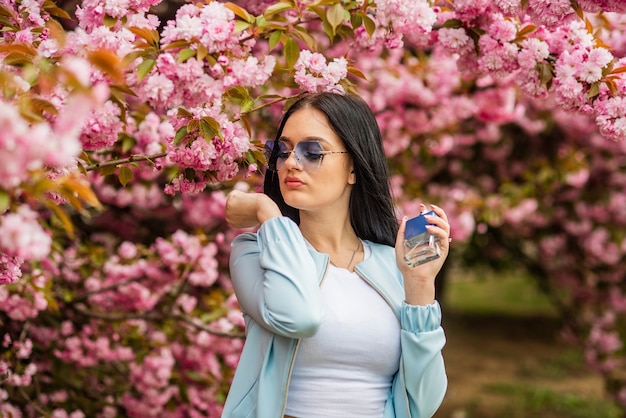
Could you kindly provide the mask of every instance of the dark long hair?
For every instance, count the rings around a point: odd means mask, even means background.
[[[276,136],[276,140],[281,137],[286,122],[292,114],[298,110],[309,107],[315,108],[325,114],[332,129],[343,141],[353,161],[356,180],[352,190],[349,205],[351,225],[359,238],[394,246],[398,227],[389,181],[388,167],[382,144],[382,136],[373,112],[362,98],[353,94],[319,93],[305,96],[293,104],[285,113],[280,123]],[[264,183],[264,192],[276,202],[284,215],[299,223],[299,210],[286,204],[280,191],[279,181],[276,172],[268,169],[265,174]]]

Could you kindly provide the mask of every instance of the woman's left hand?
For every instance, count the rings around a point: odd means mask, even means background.
[[[439,238],[440,253],[440,257],[415,267],[411,267],[404,261],[404,257],[406,250],[404,243],[404,236],[407,218],[403,218],[396,239],[395,251],[397,265],[402,274],[404,279],[406,298],[407,303],[411,304],[422,305],[429,304],[434,302],[434,285],[436,276],[441,269],[449,253],[450,245],[450,227],[446,213],[439,207],[435,205],[431,205],[432,210],[439,216],[427,216],[426,219],[429,224],[427,227],[428,231]],[[420,205],[420,210],[426,209],[426,205]]]

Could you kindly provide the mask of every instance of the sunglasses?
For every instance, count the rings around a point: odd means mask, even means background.
[[[265,159],[270,170],[275,171],[281,170],[284,166],[287,159],[293,153],[297,166],[301,169],[314,170],[319,168],[325,155],[332,154],[345,154],[349,152],[345,151],[324,151],[319,141],[300,141],[293,150],[289,150],[285,142],[281,141],[267,141],[264,148]]]

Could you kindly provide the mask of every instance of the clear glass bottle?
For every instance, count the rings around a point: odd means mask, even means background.
[[[437,216],[435,212],[431,211],[425,211],[416,217],[407,220],[406,224],[404,245],[405,251],[404,259],[405,263],[411,267],[415,267],[440,257],[440,252],[439,237],[435,235],[430,234],[426,228],[427,222],[424,216]]]

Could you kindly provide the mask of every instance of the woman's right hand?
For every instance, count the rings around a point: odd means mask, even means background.
[[[276,203],[266,195],[261,193],[248,193],[237,190],[232,190],[227,197],[225,210],[226,212],[226,220],[233,228],[247,228],[254,227],[262,223],[271,218],[281,216],[282,214]]]

